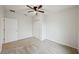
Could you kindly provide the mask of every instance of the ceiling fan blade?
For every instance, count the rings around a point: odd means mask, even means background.
[[[40,9],[38,12],[44,13],[44,11],[40,11]]]
[[[38,9],[42,8],[42,5],[40,5],[39,4]]]
[[[31,6],[27,5],[26,6],[28,7],[32,9],[33,9]]]

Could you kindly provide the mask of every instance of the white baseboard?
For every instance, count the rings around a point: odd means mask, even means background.
[[[52,40],[50,41],[53,41],[60,44],[64,45],[77,49],[77,47],[74,47],[65,43],[60,42]],[[47,39],[49,40],[51,39]]]
[[[29,36],[17,38],[17,40],[9,41],[11,42],[21,40],[27,38],[32,37],[32,35],[29,35]],[[5,42],[5,43],[9,43],[10,42]],[[3,44],[4,44],[4,43],[3,43]]]

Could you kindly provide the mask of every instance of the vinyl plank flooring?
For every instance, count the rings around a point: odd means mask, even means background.
[[[3,43],[2,52],[0,53],[5,54],[77,54],[78,53],[77,49],[67,46],[59,44],[55,42],[48,40],[47,39],[42,41],[34,37],[30,37],[32,38],[28,38],[16,41],[4,44]]]

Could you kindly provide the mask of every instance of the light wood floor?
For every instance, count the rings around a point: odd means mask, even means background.
[[[63,45],[56,43],[52,41],[45,39],[47,40],[40,41],[39,39],[32,37],[30,38],[24,39],[12,42],[4,44],[3,43],[2,52],[0,53],[5,54],[77,54],[78,53],[77,49]]]

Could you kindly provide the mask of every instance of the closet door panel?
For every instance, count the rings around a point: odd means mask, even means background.
[[[5,21],[5,43],[10,42],[17,40],[17,20],[16,19],[12,19],[6,18]]]

